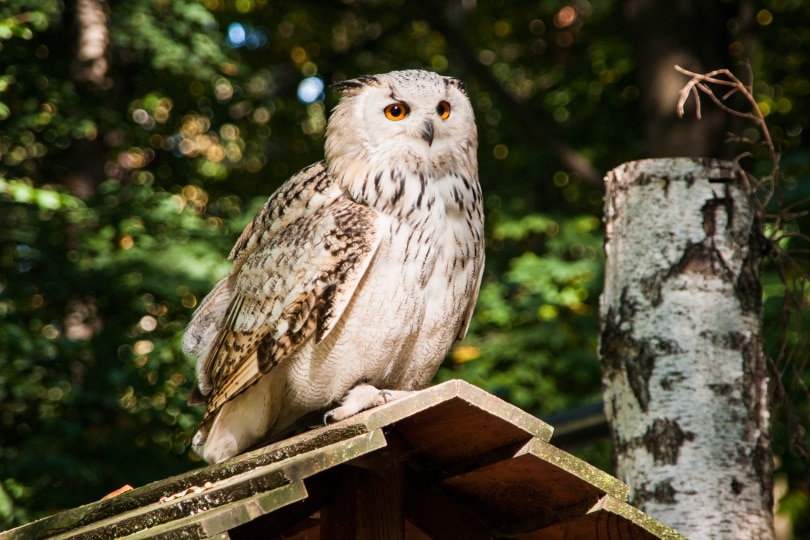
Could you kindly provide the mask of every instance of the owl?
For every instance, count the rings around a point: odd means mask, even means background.
[[[477,134],[473,111],[462,81],[421,70],[407,70],[349,80],[333,86],[342,96],[332,112],[326,130],[324,160],[304,168],[288,180],[269,199],[240,236],[230,254],[232,269],[202,301],[184,335],[185,353],[197,358],[197,380],[189,402],[206,406],[203,421],[193,441],[194,450],[209,462],[219,462],[262,443],[277,440],[311,424],[313,416],[334,422],[427,386],[448,351],[465,336],[476,300],[484,263],[483,209],[477,162]]]

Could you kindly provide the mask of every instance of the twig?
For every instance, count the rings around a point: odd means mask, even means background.
[[[685,113],[685,105],[691,96],[695,99],[697,119],[701,117],[701,105],[699,97],[700,93],[705,94],[722,110],[734,116],[752,121],[756,124],[762,134],[763,139],[773,166],[771,174],[764,177],[754,185],[755,189],[767,184],[768,191],[761,201],[762,209],[768,204],[776,192],[781,207],[780,157],[777,151],[764,116],[753,95],[753,86],[744,84],[741,80],[728,69],[719,69],[703,74],[693,72],[676,65],[674,69],[690,78],[679,93],[679,99],[677,105],[677,113],[681,118]],[[741,94],[751,107],[752,112],[743,112],[728,105],[727,102],[733,95]],[[715,92],[712,85],[731,88],[719,98]],[[750,153],[741,154],[738,158],[747,157]],[[739,137],[735,140],[744,141],[745,139]]]

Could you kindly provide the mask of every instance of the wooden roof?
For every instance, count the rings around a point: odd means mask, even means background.
[[[524,539],[678,539],[684,537],[626,503],[628,487],[607,474],[549,444],[553,429],[538,419],[463,381],[450,381],[335,423],[221,462],[51,516],[0,535],[0,539],[67,538],[173,538],[386,539],[484,539],[505,537]]]

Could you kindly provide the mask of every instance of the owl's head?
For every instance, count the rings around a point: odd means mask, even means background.
[[[421,70],[404,70],[350,80],[333,85],[343,96],[330,117],[326,133],[325,157],[330,170],[342,175],[355,173],[364,165],[394,167],[432,176],[440,176],[462,168],[476,173],[477,134],[472,107],[462,82],[456,79]]]

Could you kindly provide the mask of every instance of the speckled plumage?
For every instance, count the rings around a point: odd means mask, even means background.
[[[477,136],[472,109],[461,82],[426,71],[410,70],[356,79],[335,86],[344,95],[332,113],[326,132],[325,160],[303,169],[275,192],[241,235],[231,253],[234,268],[201,303],[184,337],[185,352],[198,358],[198,379],[192,400],[207,406],[203,423],[194,440],[195,449],[209,462],[221,461],[263,441],[287,435],[309,413],[327,411],[333,421],[428,385],[446,353],[464,336],[477,296],[483,265],[483,213],[476,158]],[[393,103],[405,106],[408,114],[397,121],[386,118],[385,108]],[[451,112],[442,119],[445,105]]]

